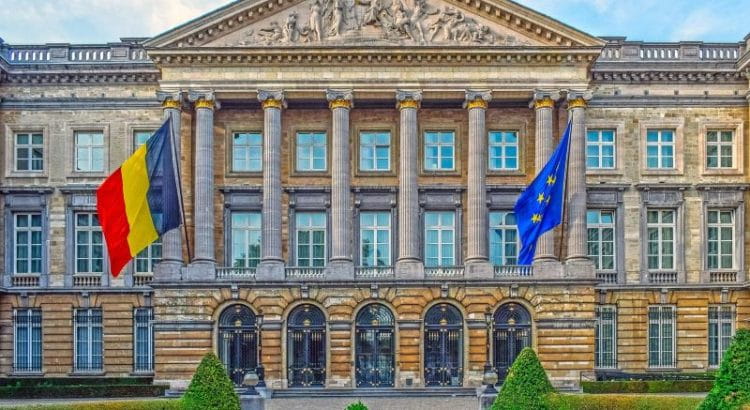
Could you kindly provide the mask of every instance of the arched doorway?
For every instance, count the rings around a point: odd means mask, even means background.
[[[390,309],[381,304],[373,303],[362,308],[357,315],[355,337],[356,348],[355,361],[356,387],[394,387],[394,338],[394,317]]]
[[[500,381],[504,380],[509,368],[513,363],[523,348],[531,346],[532,336],[532,329],[531,316],[528,310],[518,303],[508,303],[499,307],[494,315],[493,342],[494,359],[493,364],[498,375]]]
[[[462,386],[463,368],[463,317],[457,308],[447,303],[440,303],[430,308],[425,316],[424,345],[425,369],[425,386],[447,386],[458,387]]]
[[[310,304],[304,304],[297,307],[289,314],[287,328],[287,367],[289,387],[321,387],[325,386],[326,368],[326,323],[324,314],[319,308]]]
[[[256,371],[258,360],[256,315],[248,306],[236,304],[225,309],[219,318],[218,337],[218,344],[219,356],[235,385],[241,385],[245,374],[251,371]]]

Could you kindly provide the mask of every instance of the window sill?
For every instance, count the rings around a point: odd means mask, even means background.
[[[739,176],[743,174],[742,170],[735,168],[721,168],[715,169],[702,169],[702,176],[720,176],[735,175]]]
[[[525,176],[526,173],[518,169],[514,170],[508,169],[509,170],[495,169],[488,169],[486,174],[488,177],[517,176]]]
[[[30,371],[26,372],[22,371],[18,371],[16,372],[12,372],[8,374],[8,377],[21,378],[31,378],[44,377],[45,373],[44,371]]]
[[[102,370],[99,370],[95,371],[74,371],[67,373],[71,377],[85,377],[100,376],[104,376],[106,375],[106,371]]]
[[[129,376],[134,377],[153,377],[155,374],[153,370],[149,370],[151,371],[134,371],[130,373],[129,372]]]
[[[644,370],[648,373],[667,373],[682,372],[682,369],[674,367],[667,367],[659,368],[653,367],[649,367]]]
[[[354,172],[356,177],[392,177],[397,176],[396,172],[393,170],[358,170]]]
[[[624,174],[621,169],[586,169],[586,176],[623,176]]]
[[[318,177],[329,178],[332,176],[331,175],[328,170],[324,171],[301,171],[295,170],[291,172],[290,176],[293,177]]]
[[[11,171],[7,176],[7,178],[12,179],[16,178],[21,179],[44,178],[48,178],[49,174],[45,171],[38,171],[34,172],[30,171],[29,172],[21,171]]]
[[[460,171],[456,170],[422,170],[419,176],[426,177],[434,177],[455,176],[461,176]]]
[[[668,176],[683,175],[683,170],[679,169],[641,169],[641,176]]]
[[[243,177],[248,178],[246,177],[254,178],[252,177],[262,178],[264,172],[260,171],[227,171],[226,175],[225,176],[226,178],[230,178],[234,177],[236,178]]]

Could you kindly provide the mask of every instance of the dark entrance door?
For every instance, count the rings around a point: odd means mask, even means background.
[[[361,309],[356,318],[356,381],[357,387],[394,387],[394,316],[388,308],[380,304],[371,304]]]
[[[257,336],[256,317],[252,310],[246,306],[237,304],[229,307],[221,314],[219,321],[219,330],[218,337],[219,355],[235,385],[241,385],[245,374],[257,368]]]
[[[287,327],[288,373],[289,387],[321,387],[325,386],[326,362],[326,325],[325,318],[321,310],[311,304],[305,304],[297,307],[290,313]]]
[[[521,305],[516,303],[508,303],[499,307],[494,316],[493,342],[494,360],[494,366],[500,382],[504,380],[510,367],[523,348],[531,346],[531,338],[532,334],[531,321],[531,316],[527,309]]]
[[[461,313],[454,306],[447,304],[438,304],[429,309],[425,317],[424,353],[425,357],[425,383],[427,387],[444,386],[460,387],[462,383],[463,371],[462,365],[463,361],[463,321]]]

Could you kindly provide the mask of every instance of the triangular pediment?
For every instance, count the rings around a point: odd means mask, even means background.
[[[170,48],[317,47],[399,46],[407,47],[597,47],[605,44],[602,40],[567,26],[551,18],[508,0],[239,0],[149,40],[145,46],[152,48]]]

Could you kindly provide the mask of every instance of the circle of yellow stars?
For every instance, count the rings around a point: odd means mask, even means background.
[[[537,201],[540,204],[544,203],[548,205],[551,199],[551,195],[546,196],[543,192],[538,194]],[[532,223],[538,223],[542,221],[542,214],[538,213],[533,214],[531,219]],[[546,181],[547,185],[551,186],[556,183],[556,177],[553,175],[549,175]]]

